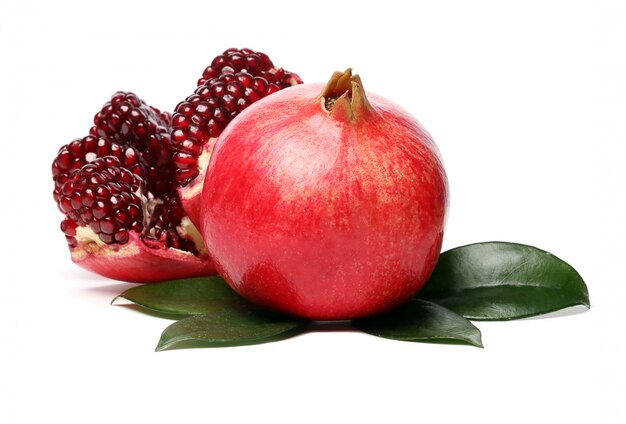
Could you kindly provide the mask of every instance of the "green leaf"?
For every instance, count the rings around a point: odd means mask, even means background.
[[[166,350],[176,345],[180,347],[216,347],[248,345],[268,342],[286,338],[305,328],[309,322],[297,318],[281,315],[261,309],[249,303],[233,304],[215,304],[205,313],[184,318],[174,323],[165,329],[156,348],[156,351]]]
[[[574,268],[552,254],[534,247],[520,244],[500,242],[486,242],[459,247],[442,253],[435,269],[427,285],[417,296],[444,306],[469,319],[482,320],[509,320],[539,315],[577,305],[590,306],[588,291],[584,281]]]
[[[124,298],[145,308],[162,313],[182,315],[193,315],[208,312],[217,305],[226,303],[230,304],[244,302],[243,298],[231,289],[221,277],[201,277],[197,278],[184,279],[141,285],[130,289],[117,296],[112,302],[119,298]]]
[[[379,337],[405,341],[458,344],[467,344],[482,348],[481,333],[471,322],[459,315],[437,304],[424,300],[414,298],[400,307],[385,314],[354,320],[353,324],[362,331]]]

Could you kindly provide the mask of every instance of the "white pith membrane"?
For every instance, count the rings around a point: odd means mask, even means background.
[[[155,249],[142,242],[141,236],[150,235],[154,236],[155,229],[148,227],[157,206],[164,202],[160,199],[155,199],[153,195],[149,192],[145,196],[142,192],[142,183],[135,193],[141,200],[141,204],[143,208],[143,230],[141,234],[129,230],[129,240],[123,244],[114,243],[108,244],[102,241],[97,233],[96,233],[87,225],[77,226],[75,238],[77,242],[77,247],[71,249],[71,254],[74,259],[78,261],[89,255],[97,254],[102,257],[115,258],[126,257],[138,254],[141,250],[140,245],[145,246],[145,250],[151,251],[162,250],[174,250],[183,255],[196,256],[191,252],[173,247],[168,247],[164,249]],[[207,251],[199,231],[186,215],[181,221],[180,225],[176,227],[176,231],[180,237],[184,238],[193,242],[198,252],[198,255],[206,255]]]
[[[181,225],[176,227],[177,231],[180,236],[189,240],[193,241],[200,255],[209,254],[206,248],[202,237],[199,231],[195,225],[191,221],[186,215],[181,221]],[[191,254],[190,252],[183,251],[183,252]]]

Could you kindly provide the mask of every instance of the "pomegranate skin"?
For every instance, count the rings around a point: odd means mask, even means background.
[[[72,261],[83,268],[111,279],[136,283],[150,283],[164,280],[216,275],[215,266],[206,254],[196,256],[191,253],[176,249],[154,249],[147,246],[141,241],[138,234],[131,232],[129,236],[129,242],[123,245],[106,245],[99,243],[94,237],[90,240],[80,240],[76,247],[70,248]]]
[[[387,311],[408,300],[423,287],[435,266],[441,248],[448,198],[447,180],[438,151],[431,137],[414,118],[394,103],[375,95],[365,96],[360,80],[346,71],[341,81],[329,89],[330,84],[304,84],[285,89],[254,104],[233,120],[218,140],[210,161],[202,194],[203,206],[200,230],[217,269],[236,292],[254,302],[271,309],[314,320],[352,319]],[[345,89],[347,72],[353,87]]]

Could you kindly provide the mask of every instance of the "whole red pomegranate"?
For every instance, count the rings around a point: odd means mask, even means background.
[[[438,151],[431,137],[411,115],[390,101],[375,95],[366,95],[359,77],[349,71],[335,73],[327,85],[307,84],[290,87],[250,106],[227,127],[216,143],[207,171],[202,194],[203,218],[198,225],[216,267],[234,289],[249,300],[269,308],[311,319],[351,319],[386,311],[406,301],[422,288],[434,268],[441,248],[448,195],[447,180]]]

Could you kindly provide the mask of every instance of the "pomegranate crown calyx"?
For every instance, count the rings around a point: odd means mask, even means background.
[[[352,69],[348,68],[345,72],[334,72],[330,79],[320,94],[320,101],[323,108],[334,118],[345,121],[356,122],[360,117],[374,111],[367,98],[359,75],[352,75]]]

